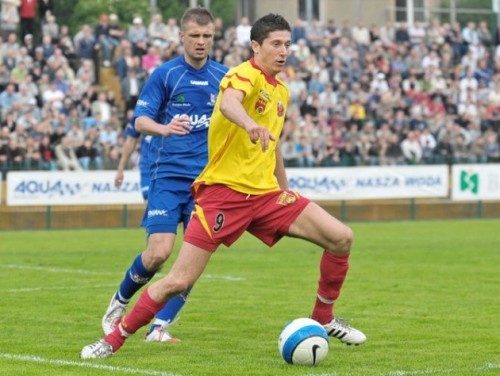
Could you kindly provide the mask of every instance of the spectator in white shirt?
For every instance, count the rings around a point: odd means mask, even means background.
[[[409,131],[407,137],[403,140],[401,144],[401,148],[403,155],[405,159],[408,164],[417,164],[421,161],[422,157],[422,146],[421,146],[418,133],[414,131]]]
[[[250,36],[251,26],[248,17],[242,17],[239,24],[237,25],[236,30],[236,42],[241,46],[246,47],[250,45]]]
[[[470,89],[474,92],[476,92],[478,88],[478,82],[474,76],[474,70],[470,69],[469,69],[466,76],[461,79],[459,84],[460,90],[461,92],[465,92],[469,89]]]
[[[411,26],[409,27],[408,32],[410,39],[411,44],[415,46],[415,45],[419,45],[422,41],[425,41],[426,37],[426,31],[422,24],[418,22],[416,22]]]
[[[440,58],[436,51],[432,50],[423,58],[422,63],[422,67],[424,70],[428,70],[430,66],[434,67],[434,68],[438,69],[440,65]]]
[[[380,72],[378,72],[372,81],[370,85],[370,92],[373,93],[379,92],[377,93],[382,94],[389,90],[389,87],[384,73]]]

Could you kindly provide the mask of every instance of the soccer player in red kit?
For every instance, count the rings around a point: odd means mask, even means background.
[[[167,275],[149,286],[129,313],[125,315],[114,331],[103,339],[84,347],[81,352],[81,358],[107,358],[118,350],[129,336],[148,323],[170,298],[192,286],[201,275],[212,255],[221,243],[230,247],[246,230],[271,247],[284,236],[306,239],[324,249],[320,265],[320,276],[316,300],[311,317],[324,326],[328,334],[347,344],[363,344],[367,339],[363,333],[334,316],[333,309],[348,271],[348,262],[353,236],[351,229],[325,211],[320,206],[295,192],[289,190],[279,142],[279,137],[283,127],[288,99],[288,89],[277,76],[284,68],[291,41],[291,33],[289,23],[280,15],[270,14],[261,18],[253,25],[251,33],[252,58],[229,71],[220,83],[220,90],[211,120],[208,138],[208,164],[193,184],[195,208],[187,229],[181,249],[176,261]]]

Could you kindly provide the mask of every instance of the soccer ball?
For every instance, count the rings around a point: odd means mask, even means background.
[[[313,366],[317,365],[326,358],[329,348],[329,338],[327,333],[323,326],[316,321],[309,318],[298,318],[288,323],[283,329],[279,337],[278,344],[280,354],[287,363],[293,364]]]

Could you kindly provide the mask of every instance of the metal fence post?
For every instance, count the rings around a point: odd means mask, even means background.
[[[46,229],[49,230],[52,228],[52,208],[51,206],[47,206],[46,217]]]
[[[416,214],[416,207],[415,198],[411,198],[410,203],[410,218],[413,222],[415,220]]]
[[[342,222],[346,222],[346,215],[347,209],[346,200],[342,200],[341,203],[341,220]]]
[[[125,228],[129,227],[128,226],[128,206],[125,204],[123,208],[122,215],[122,226]]]

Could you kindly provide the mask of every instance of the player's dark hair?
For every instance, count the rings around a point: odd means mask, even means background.
[[[195,8],[190,8],[185,11],[180,21],[181,29],[184,30],[187,23],[192,22],[196,23],[196,24],[204,26],[214,22],[214,18],[210,11],[205,8],[201,7],[193,7]]]
[[[292,32],[290,26],[286,19],[280,15],[276,14],[269,14],[262,17],[254,23],[251,29],[250,40],[255,41],[260,45],[268,36],[271,32],[284,30]]]

